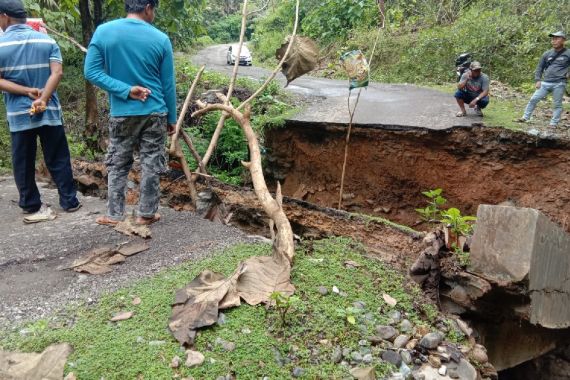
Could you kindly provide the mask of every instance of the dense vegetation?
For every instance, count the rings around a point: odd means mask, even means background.
[[[520,0],[483,0],[479,1],[463,0],[414,0],[410,1],[390,0],[386,2],[386,24],[381,33],[377,49],[372,61],[374,79],[387,82],[440,83],[452,81],[455,56],[463,52],[470,52],[484,65],[484,71],[490,74],[492,78],[514,86],[528,85],[539,57],[550,46],[547,34],[554,30],[567,29],[570,18],[570,0],[556,1],[540,0],[532,2]],[[302,2],[301,19],[301,33],[314,38],[322,47],[328,62],[335,63],[341,52],[358,48],[369,53],[378,30],[379,14],[375,0],[310,0]],[[252,39],[258,58],[265,59],[273,56],[275,49],[290,30],[294,4],[294,0],[284,0],[253,25],[254,30]]]

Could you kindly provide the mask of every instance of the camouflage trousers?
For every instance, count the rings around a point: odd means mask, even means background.
[[[109,134],[110,142],[106,158],[106,164],[108,171],[108,192],[107,215],[112,219],[121,221],[124,217],[126,188],[128,179],[128,175],[133,163],[133,154],[136,147],[140,151],[141,174],[140,195],[137,212],[137,216],[146,217],[152,217],[158,209],[160,193],[159,175],[165,171],[165,165],[166,115],[147,115],[145,116],[111,117],[109,124]]]

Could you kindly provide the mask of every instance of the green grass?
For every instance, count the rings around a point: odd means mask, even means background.
[[[197,379],[212,379],[234,372],[239,379],[259,379],[267,375],[272,379],[290,379],[291,370],[297,366],[305,369],[305,378],[335,379],[348,376],[347,368],[332,364],[330,357],[334,346],[357,348],[359,340],[371,334],[376,324],[387,322],[391,308],[381,299],[384,292],[399,300],[396,309],[406,313],[412,323],[429,325],[437,315],[436,307],[424,302],[419,289],[407,283],[403,276],[378,261],[363,258],[363,246],[349,239],[335,238],[304,244],[297,251],[292,277],[300,301],[287,314],[288,324],[282,327],[278,313],[273,309],[243,305],[225,312],[227,322],[201,331],[196,341],[196,348],[206,356],[205,364],[192,370],[182,365],[179,369],[172,369],[169,365],[175,354],[184,359],[184,351],[170,335],[167,328],[174,291],[188,283],[202,270],[207,268],[227,274],[231,273],[239,261],[251,256],[270,253],[269,245],[239,245],[198,263],[192,262],[167,270],[152,278],[145,279],[125,289],[105,295],[97,304],[79,309],[63,318],[38,321],[21,330],[0,333],[0,347],[11,350],[40,351],[52,343],[69,342],[75,350],[68,360],[66,372],[73,371],[79,379],[170,379],[174,376],[192,376]],[[339,314],[339,310],[346,310],[357,300],[366,303],[364,314],[357,316],[357,325],[350,325]],[[111,323],[108,319],[118,311],[134,310],[134,317],[123,322]],[[237,348],[232,352],[225,352],[215,342],[217,338],[234,342]],[[376,362],[377,375],[385,374],[391,370],[387,363]],[[289,356],[292,361],[280,367],[275,359],[276,351],[283,357]],[[358,262],[362,267],[348,269],[343,265],[346,260]],[[330,293],[323,297],[318,291],[318,286],[326,286]],[[143,302],[137,306],[131,305],[132,298],[139,296]],[[332,286],[337,286],[343,295],[331,293]],[[321,339],[327,339],[332,345],[318,344]],[[249,329],[251,334],[242,333],[243,328]],[[365,320],[366,313],[371,320]]]

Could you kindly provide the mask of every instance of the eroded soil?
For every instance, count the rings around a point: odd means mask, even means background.
[[[459,207],[464,214],[475,215],[479,204],[496,204],[507,202],[516,206],[537,208],[570,232],[570,141],[557,139],[542,139],[522,133],[499,129],[478,127],[474,128],[456,128],[444,131],[412,130],[393,130],[370,128],[354,128],[351,137],[345,182],[343,208],[347,210],[382,216],[407,225],[417,225],[419,217],[414,209],[425,205],[426,200],[420,192],[441,187],[448,202],[446,207]],[[283,182],[283,194],[327,207],[336,207],[338,203],[346,127],[335,126],[294,124],[280,129],[273,129],[267,133],[265,144],[269,153],[266,159],[270,175]]]

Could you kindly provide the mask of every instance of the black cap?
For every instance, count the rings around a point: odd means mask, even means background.
[[[0,0],[0,13],[3,13],[10,17],[15,18],[28,18],[23,4],[21,0]]]

